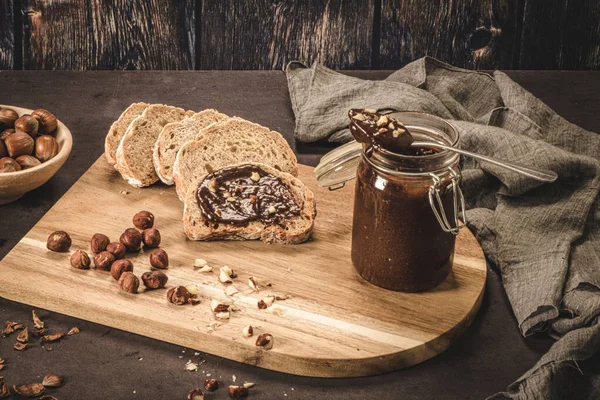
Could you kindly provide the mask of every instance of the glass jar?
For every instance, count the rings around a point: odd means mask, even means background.
[[[343,167],[338,165],[337,172],[350,169],[349,165],[357,162],[351,257],[355,270],[368,282],[384,288],[398,291],[415,292],[430,289],[445,279],[452,269],[455,237],[460,227],[458,219],[459,209],[464,223],[464,201],[460,187],[460,156],[456,153],[442,150],[427,156],[407,156],[355,143],[346,147],[354,147],[354,152],[345,150]],[[432,115],[414,112],[402,112],[389,115],[400,120],[418,141],[433,141],[452,146],[458,144],[459,134],[449,123]],[[329,162],[341,159],[329,155]]]

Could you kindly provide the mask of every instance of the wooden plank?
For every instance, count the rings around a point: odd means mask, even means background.
[[[282,69],[289,61],[296,60],[311,63],[317,60],[332,68],[341,69],[365,69],[371,67],[371,49],[374,6],[374,0],[357,1],[349,0],[316,0],[301,2],[287,0],[274,2],[269,0],[207,0],[202,2],[200,69]]]
[[[23,7],[25,11],[23,40],[24,56],[24,69],[61,69],[74,70],[97,69],[194,69],[195,54],[194,1],[161,0],[68,0],[23,0]]]
[[[14,52],[15,46],[14,27],[13,0],[5,0],[0,2],[0,70],[5,69],[3,70],[13,69],[14,61]]]
[[[398,68],[416,59],[428,55],[459,67],[482,69],[514,69],[514,60],[518,51],[517,40],[519,31],[518,12],[518,0],[495,0],[436,2],[416,0],[382,0],[380,39],[380,68]]]
[[[360,376],[380,373],[409,366],[434,356],[447,348],[470,324],[481,303],[486,277],[486,262],[482,251],[473,235],[465,228],[457,238],[454,270],[446,280],[433,290],[415,294],[400,293],[378,288],[363,281],[355,272],[350,260],[353,184],[334,192],[317,186],[313,168],[301,165],[299,176],[315,193],[319,210],[312,239],[301,245],[268,245],[258,241],[230,242],[195,242],[186,240],[181,224],[182,205],[172,187],[157,185],[142,190],[129,187],[102,156],[0,263],[0,296],[91,321],[265,368],[301,375],[332,377]],[[143,208],[154,212],[163,240],[161,245],[170,255],[169,286],[197,284],[203,302],[195,306],[175,306],[166,301],[166,289],[131,295],[122,292],[107,272],[75,270],[70,266],[68,253],[52,253],[44,247],[49,233],[57,229],[69,231],[73,240],[72,249],[88,249],[90,236],[101,231],[115,240],[130,225],[133,214]],[[213,330],[208,327],[215,321],[209,306],[211,299],[232,300],[240,310]],[[232,284],[241,292],[228,299],[217,279],[219,267],[231,266],[239,276]],[[245,338],[240,334],[246,325],[256,326],[256,334],[268,332],[275,336],[273,350],[264,351],[254,345],[256,338]],[[147,251],[130,256],[138,276],[150,269]],[[257,308],[257,301],[270,294],[291,296],[262,311]],[[211,273],[200,273],[191,266],[199,256],[215,268]],[[253,292],[247,284],[248,276],[255,276],[264,287],[260,292]]]
[[[583,1],[549,0],[543,2],[525,1],[519,68],[524,69],[562,69],[566,70],[581,69],[591,69],[596,70],[600,68],[600,25],[598,21],[600,17],[600,1]]]

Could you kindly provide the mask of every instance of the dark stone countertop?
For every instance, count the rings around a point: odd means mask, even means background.
[[[472,327],[449,349],[437,357],[407,369],[372,377],[345,379],[326,379],[299,377],[265,370],[202,353],[196,356],[192,350],[58,314],[40,310],[39,314],[54,329],[68,329],[73,326],[81,327],[81,334],[55,344],[51,353],[36,345],[24,352],[13,351],[13,339],[0,340],[0,357],[7,359],[6,367],[1,373],[11,385],[40,381],[47,372],[60,373],[66,377],[64,387],[50,392],[60,399],[185,399],[190,389],[200,386],[207,372],[227,386],[235,374],[238,382],[251,381],[257,383],[250,398],[263,399],[462,399],[480,399],[502,390],[528,370],[551,345],[551,341],[543,336],[524,339],[520,334],[498,274],[490,269],[482,307]],[[44,107],[55,113],[71,130],[74,136],[74,149],[65,166],[43,187],[28,194],[13,204],[0,206],[0,257],[4,257],[11,249],[103,152],[104,136],[111,124],[130,103],[137,101],[169,104],[197,110],[212,108],[262,124],[282,133],[297,152],[300,163],[314,165],[329,146],[297,145],[293,142],[294,120],[284,74],[279,71],[115,72],[1,71],[2,103],[31,108]],[[600,109],[600,72],[512,71],[509,75],[569,120],[591,130],[596,130]],[[0,324],[5,320],[30,321],[32,307],[0,299]],[[389,71],[356,71],[349,74],[364,78],[379,79],[388,75]],[[184,365],[188,359],[205,361],[197,373],[184,371]],[[226,397],[226,390],[221,389],[214,394],[207,395],[207,399]]]

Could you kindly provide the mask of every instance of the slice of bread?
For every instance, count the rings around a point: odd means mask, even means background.
[[[190,185],[190,189],[186,195],[185,201],[183,221],[185,233],[190,240],[247,240],[260,239],[267,243],[297,244],[308,240],[312,232],[316,215],[316,205],[314,195],[299,179],[285,172],[280,171],[264,164],[245,162],[227,167],[250,165],[257,166],[267,173],[279,178],[289,189],[296,203],[301,210],[299,215],[280,221],[276,224],[266,224],[261,221],[250,221],[247,226],[242,226],[225,223],[216,223],[208,221],[198,205],[196,193],[201,183],[206,176],[201,176]]]
[[[115,167],[129,184],[135,187],[143,187],[148,186],[158,181],[158,177],[154,169],[153,160],[153,150],[157,139],[164,126],[170,123],[179,121],[194,114],[194,111],[186,111],[181,108],[158,104],[154,104],[147,107],[143,113],[132,121],[126,131],[117,149]]]
[[[235,117],[208,127],[202,130],[194,141],[190,141],[182,146],[175,161],[173,177],[179,198],[184,201],[190,184],[209,173],[229,165],[245,162],[254,162],[263,163],[294,176],[298,174],[298,169],[296,157],[284,138],[278,133],[260,125]]]
[[[158,176],[162,182],[168,185],[173,185],[173,167],[178,152],[182,145],[196,137],[200,130],[212,124],[226,120],[228,116],[213,109],[207,109],[196,114],[179,122],[170,123],[165,126],[159,135],[154,148],[153,157],[154,168]]]
[[[130,124],[136,117],[140,116],[149,105],[149,104],[141,102],[131,104],[111,126],[105,140],[105,155],[109,164],[114,166],[116,163],[116,152],[120,142]]]

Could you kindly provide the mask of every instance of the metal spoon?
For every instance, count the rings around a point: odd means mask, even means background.
[[[434,142],[413,141],[411,146],[422,147],[430,147],[447,150],[468,156],[488,162],[532,178],[544,182],[554,182],[559,177],[554,171],[548,170],[543,170],[535,169],[518,165],[479,154],[459,149],[446,145]]]

